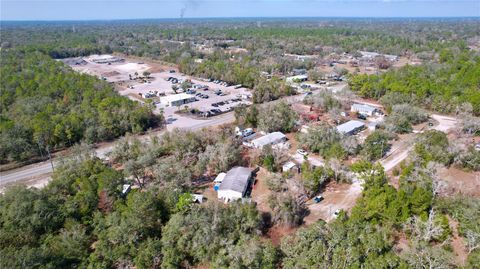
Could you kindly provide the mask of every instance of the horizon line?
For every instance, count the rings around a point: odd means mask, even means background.
[[[127,18],[105,19],[101,18],[97,19],[56,19],[52,20],[38,19],[33,20],[27,19],[18,19],[2,20],[0,17],[0,22],[97,22],[102,21],[109,22],[113,21],[154,20],[199,20],[206,19],[204,20],[213,19],[480,19],[480,15],[478,16],[400,16],[396,17],[392,16],[312,16],[249,16],[227,17],[186,17],[182,18],[176,17],[152,18]]]

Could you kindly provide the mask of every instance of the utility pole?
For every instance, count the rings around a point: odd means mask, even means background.
[[[50,150],[48,143],[46,148],[47,150],[47,151],[51,166],[52,170],[53,171],[54,171],[54,167],[52,158]]]

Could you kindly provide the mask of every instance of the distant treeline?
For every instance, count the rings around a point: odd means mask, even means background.
[[[165,59],[175,55],[179,51],[185,51],[189,47],[178,44],[167,44],[160,42],[164,40],[179,41],[192,41],[196,43],[215,42],[219,45],[228,40],[227,46],[239,46],[249,49],[254,56],[261,56],[287,53],[306,54],[323,54],[322,47],[329,46],[341,51],[372,50],[383,53],[402,54],[407,50],[415,52],[428,52],[459,45],[480,34],[478,27],[478,19],[442,20],[370,20],[340,19],[254,20],[250,19],[240,20],[196,20],[168,21],[145,20],[110,23],[88,22],[78,22],[21,24],[9,23],[0,30],[2,37],[2,46],[21,46],[34,44],[55,58],[81,56],[89,52],[95,53],[112,51]]]
[[[160,119],[152,113],[152,107],[142,105],[119,95],[109,84],[92,76],[77,73],[67,66],[39,52],[29,52],[17,50],[6,50],[1,53],[0,64],[1,115],[0,128],[1,132],[0,143],[0,161],[4,162],[16,160],[21,161],[35,156],[46,155],[48,151],[63,147],[70,146],[82,140],[90,142],[96,142],[116,138],[128,132],[137,133],[158,125]]]

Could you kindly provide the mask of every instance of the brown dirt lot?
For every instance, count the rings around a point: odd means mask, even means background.
[[[360,182],[356,181],[351,184],[347,184],[343,183],[339,184],[334,182],[329,183],[325,189],[325,191],[321,195],[325,198],[321,202],[317,203],[311,200],[308,204],[308,208],[310,212],[308,216],[304,220],[306,225],[309,225],[321,219],[322,219],[328,222],[335,218],[333,214],[338,208],[345,211],[350,211],[356,203],[356,201],[361,194],[362,188]]]
[[[462,194],[476,197],[480,197],[480,172],[467,172],[454,167],[444,168],[439,169],[438,174],[440,179],[447,183],[447,187],[443,195],[451,195]]]
[[[262,168],[261,167],[258,173],[257,172],[256,180],[255,184],[253,186],[251,196],[252,200],[257,203],[257,207],[259,211],[263,212],[267,212],[271,213],[271,209],[268,205],[268,201],[269,197],[272,192],[268,188],[266,184],[266,180],[269,174],[270,173],[266,170]]]
[[[452,231],[451,245],[455,254],[455,260],[457,264],[463,266],[468,258],[468,254],[465,247],[465,243],[463,238],[458,234],[458,222],[449,217],[449,224]]]
[[[276,246],[280,245],[282,239],[286,236],[295,233],[300,227],[293,228],[284,226],[279,226],[277,225],[271,228],[270,228],[267,234],[268,238],[270,238],[273,244]]]

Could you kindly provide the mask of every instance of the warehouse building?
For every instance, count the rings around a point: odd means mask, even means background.
[[[218,199],[223,200],[226,202],[232,201],[243,198],[247,191],[252,175],[252,173],[249,168],[243,167],[234,167],[226,173],[224,178],[221,183],[217,192],[218,196]]]
[[[352,135],[357,133],[365,128],[365,124],[362,122],[354,120],[352,120],[338,126],[337,127],[337,131],[345,135]]]
[[[161,103],[167,106],[179,106],[192,102],[196,101],[195,97],[191,95],[184,93],[179,93],[181,94],[170,95],[163,97],[160,98]]]

